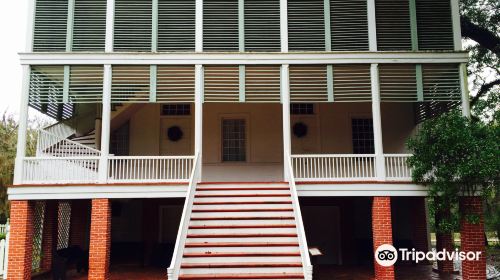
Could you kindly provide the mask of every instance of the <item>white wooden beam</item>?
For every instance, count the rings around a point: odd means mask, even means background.
[[[21,101],[19,114],[18,133],[17,145],[15,165],[14,176],[14,185],[22,183],[23,165],[23,161],[26,154],[27,126],[28,128],[28,114],[29,94],[30,72],[30,66],[24,65],[22,68],[22,82]]]
[[[113,0],[107,0],[106,17],[106,24],[105,45],[105,52],[110,53],[108,52],[113,52],[114,40],[114,27],[115,5],[115,1]]]
[[[26,52],[32,52],[33,50],[34,32],[34,28],[35,16],[36,16],[35,12],[36,4],[36,0],[28,0],[27,23],[26,21],[26,37],[25,48]]]
[[[368,27],[369,47],[370,52],[371,51],[377,51],[377,44],[376,23],[375,2],[375,0],[367,0],[367,9]]]
[[[199,154],[198,163],[201,165],[199,171],[199,176],[198,181],[200,181],[202,176],[202,161],[203,131],[203,102],[204,80],[203,65],[195,65],[195,131],[194,135],[195,139],[195,147],[194,145],[195,154]]]
[[[385,180],[385,162],[383,150],[382,122],[381,119],[380,96],[379,75],[379,71],[378,64],[371,64],[371,81],[372,103],[372,117],[373,121],[374,141],[375,154],[376,170],[377,170],[376,175],[379,180]]]
[[[206,64],[221,65],[239,65],[243,64],[260,65],[305,64],[323,64],[390,63],[462,63],[468,61],[468,52],[408,52],[360,52],[306,53],[297,52],[285,53],[171,53],[101,53],[20,53],[21,64],[40,65],[97,65],[101,64],[126,65],[177,65],[181,64],[186,65]]]
[[[283,53],[287,53],[288,51],[288,14],[287,1],[289,0],[280,0],[280,34],[281,52]]]
[[[450,1],[451,9],[452,24],[453,30],[453,34],[454,50],[459,51],[463,50],[462,49],[462,44],[461,40],[462,38],[461,34],[460,15],[459,4],[459,0],[452,0]]]
[[[469,90],[468,86],[467,67],[466,63],[462,63],[459,65],[461,90],[462,98],[462,113],[464,117],[470,118],[471,115],[470,106]]]
[[[288,181],[289,179],[288,161],[290,160],[291,150],[291,142],[290,119],[290,97],[289,74],[289,65],[285,64],[281,66],[281,73],[280,77],[281,81],[281,94],[282,108],[283,140],[283,154],[284,158],[283,165],[284,169],[283,171],[285,181]]]
[[[109,150],[110,136],[111,114],[111,99],[112,77],[112,65],[104,65],[103,89],[102,112],[101,135],[101,156],[99,162],[99,183],[106,183],[108,175],[108,162]]]
[[[196,0],[195,3],[195,52],[199,53],[204,51],[203,50],[203,0]]]

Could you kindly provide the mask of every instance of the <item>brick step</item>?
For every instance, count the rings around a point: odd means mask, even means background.
[[[291,226],[295,227],[295,221],[287,219],[286,220],[282,219],[276,219],[274,220],[218,220],[196,221],[190,221],[189,224],[191,226],[237,226],[256,225],[265,227],[267,225],[276,225]]]
[[[186,243],[185,246],[186,248],[209,247],[283,247],[281,246],[286,247],[299,246],[299,242],[210,242],[212,243],[202,242],[197,243],[191,242],[193,243]]]
[[[236,197],[288,197],[292,196],[288,193],[280,193],[278,194],[197,194],[196,193],[195,198],[207,198],[218,197],[216,198],[225,197],[229,198]]]
[[[267,202],[265,203],[282,202],[287,202],[291,201],[291,197],[289,196],[283,196],[275,197],[277,196],[268,197],[270,196],[264,197],[266,196],[260,197],[247,197],[249,196],[243,197],[218,197],[216,196],[212,197],[208,196],[208,197],[204,196],[206,197],[199,197],[194,199],[194,203],[195,203],[218,202],[240,204],[245,204],[246,202],[265,201]]]
[[[296,217],[290,216],[283,216],[263,217],[254,216],[242,217],[233,217],[227,216],[229,217],[191,217],[192,222],[193,221],[198,221],[219,220],[294,220],[295,218]]]
[[[189,238],[185,241],[188,243],[193,243],[204,242],[208,243],[227,242],[256,242],[260,243],[269,242],[298,242],[298,241],[297,237],[261,237],[243,238],[239,240],[231,237],[232,238],[209,238],[201,239],[197,238],[189,239]]]
[[[293,233],[240,233],[238,234],[189,234],[188,233],[187,238],[252,238],[271,237],[297,237],[297,234]]]
[[[260,191],[271,190],[290,190],[290,188],[288,187],[224,187],[226,188],[220,187],[206,187],[204,188],[198,188],[197,191],[249,191],[262,190]]]
[[[255,208],[251,209],[247,208],[232,208],[230,209],[193,209],[192,211],[193,213],[214,212],[286,212],[293,211],[293,208],[265,208],[259,209]]]
[[[258,234],[263,235],[267,235],[274,234],[274,236],[283,237],[279,235],[286,234],[296,234],[297,232],[296,228],[225,228],[211,229],[207,229],[201,228],[203,229],[188,229],[188,236],[192,234],[197,235],[244,235],[242,234],[250,235],[254,235]],[[257,237],[256,235],[251,237]]]
[[[256,274],[246,274],[239,273],[235,274],[182,274],[179,276],[179,280],[203,280],[226,279],[253,279],[266,279],[270,280],[275,279],[304,279],[304,275],[300,274],[292,273],[294,274],[278,273]]]
[[[277,212],[249,212],[237,211],[239,212],[231,212],[227,213],[223,212],[194,212],[190,215],[192,219],[203,217],[208,218],[215,218],[236,217],[242,218],[249,217],[260,217],[264,218],[285,217],[289,217],[294,218],[293,211]]]
[[[200,253],[184,253],[182,257],[189,258],[200,258],[211,257],[209,258],[216,257],[295,257],[300,256],[300,252],[299,251],[295,252],[241,252],[226,252],[214,253],[210,252]]]
[[[250,263],[245,263],[182,263],[180,268],[250,268],[277,267],[302,267],[302,265],[299,261],[299,263]]]
[[[249,224],[245,225],[207,225],[193,226],[189,226],[189,229],[241,229],[252,228],[250,229],[257,228],[296,228],[296,224],[267,224],[269,225],[263,224]]]
[[[269,204],[292,204],[292,201],[286,201],[288,200],[282,201],[267,201],[264,200],[260,201],[213,201],[203,202],[197,201],[199,202],[194,201],[193,205],[237,205],[239,204],[244,205],[248,205]]]

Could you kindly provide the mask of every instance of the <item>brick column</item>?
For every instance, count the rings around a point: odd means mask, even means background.
[[[429,240],[427,218],[427,210],[426,206],[425,197],[414,197],[413,200],[413,204],[411,210],[412,227],[413,239],[414,246],[416,250],[425,252],[429,251]]]
[[[393,244],[392,235],[391,203],[390,197],[373,197],[372,212],[372,224],[373,240],[374,252],[380,245],[385,244]],[[386,267],[380,266],[375,260],[375,279],[380,280],[395,280],[394,266]]]
[[[450,252],[454,251],[454,247],[453,234],[451,233],[438,233],[440,232],[436,233],[436,250],[438,251],[442,251],[443,249],[449,252]],[[450,273],[454,272],[454,268],[453,261],[451,260],[445,260],[441,261],[437,262],[439,272],[448,273]]]
[[[478,223],[471,223],[466,218],[462,218],[460,222],[461,231],[461,251],[468,252],[470,251],[475,252],[482,252],[478,261],[468,261],[466,260],[462,262],[462,273],[463,279],[474,280],[486,279],[486,259],[484,229],[483,204],[481,197],[462,197],[460,200],[460,210],[462,215],[473,214],[478,215],[479,219]]]
[[[58,231],[57,227],[58,225],[58,201],[46,201],[43,230],[42,241],[42,252],[41,269],[44,271],[49,271],[52,267],[53,254],[55,250],[57,245]]]
[[[8,280],[24,280],[31,279],[32,260],[33,238],[33,226],[34,204],[32,201],[11,201],[10,228],[9,254],[8,263]]]
[[[92,199],[91,222],[90,244],[89,261],[89,267],[88,280],[109,280],[109,274],[110,249],[111,241],[111,201],[108,199]]]

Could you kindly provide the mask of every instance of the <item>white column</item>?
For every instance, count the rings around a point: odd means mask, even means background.
[[[115,1],[113,0],[107,0],[106,22],[105,52],[113,52],[114,38],[114,25],[115,5]]]
[[[196,0],[195,3],[195,52],[203,52],[203,0]]]
[[[26,25],[26,42],[25,48],[26,52],[32,52],[33,50],[34,29],[35,10],[36,4],[36,0],[28,0],[27,22]]]
[[[281,48],[281,52],[288,52],[288,26],[287,5],[287,1],[289,0],[280,0],[280,30]]]
[[[108,161],[109,153],[110,133],[111,111],[111,98],[112,76],[112,66],[108,64],[104,66],[103,88],[102,111],[101,136],[101,156],[99,162],[99,183],[106,183],[108,176]]]
[[[459,0],[451,0],[450,2],[451,8],[452,24],[453,30],[453,34],[454,50],[458,51],[462,51],[462,47],[461,38],[462,38],[461,33],[460,15],[459,8]]]
[[[284,180],[287,181],[289,180],[289,172],[288,168],[289,164],[288,162],[290,158],[291,152],[291,143],[290,120],[290,99],[289,76],[289,65],[281,65],[281,91],[282,109],[283,121],[282,119],[283,127],[283,154],[284,158],[283,162],[284,166]]]
[[[27,126],[28,128],[28,115],[29,93],[30,71],[30,65],[22,65],[22,74],[23,80],[21,96],[21,102],[19,114],[18,134],[16,156],[14,174],[14,185],[22,183],[23,165],[23,161],[26,154]]]
[[[369,50],[372,51],[377,51],[377,44],[376,25],[376,21],[375,4],[375,0],[367,0],[367,8],[368,28],[369,46]]]
[[[462,113],[464,117],[470,118],[471,115],[470,108],[469,92],[468,85],[467,71],[467,67],[466,63],[461,63],[459,67],[460,73],[461,92],[462,96]]]
[[[202,150],[203,128],[202,130],[203,122],[203,94],[204,88],[203,65],[195,65],[195,135],[194,133],[195,141],[195,154],[198,154],[199,158],[198,159],[198,164],[200,164],[199,175],[198,179],[200,182],[202,175]]]
[[[385,180],[385,163],[383,149],[382,126],[381,120],[380,97],[379,77],[379,73],[378,64],[371,64],[371,80],[372,102],[372,113],[374,136],[375,159],[376,173],[377,179],[381,180]]]

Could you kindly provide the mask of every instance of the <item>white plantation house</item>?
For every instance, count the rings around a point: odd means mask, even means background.
[[[162,279],[313,279],[333,269],[330,280],[346,272],[355,280],[359,268],[378,279],[395,279],[395,269],[374,264],[373,251],[383,243],[427,251],[429,247],[425,187],[413,183],[406,160],[410,155],[404,144],[421,122],[458,105],[469,116],[466,65],[468,58],[461,45],[458,0],[29,0],[28,43],[20,58],[23,69],[22,105],[14,185],[7,190],[12,204],[8,279],[29,279],[36,274],[55,271],[60,250],[77,248],[89,266],[87,279],[126,279],[130,269],[146,280],[149,271],[161,271]],[[29,107],[58,121],[39,132],[36,156],[26,157],[26,133]],[[323,255],[310,258],[309,248],[318,248]]]

